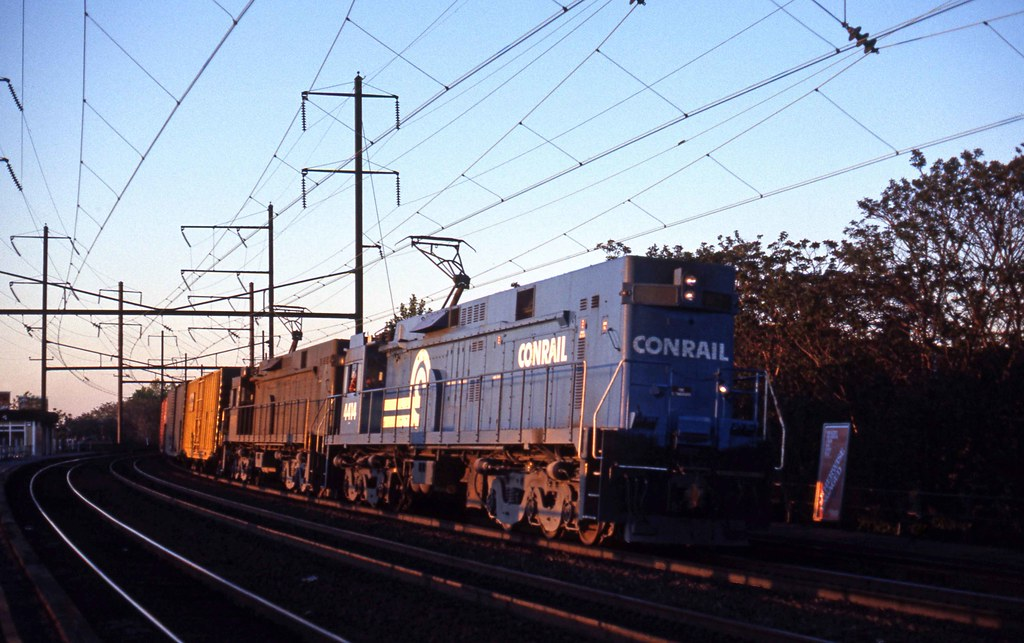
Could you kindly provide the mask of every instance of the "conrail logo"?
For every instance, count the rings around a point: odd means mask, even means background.
[[[382,427],[387,429],[402,428],[418,428],[420,424],[420,412],[425,400],[426,388],[430,381],[431,364],[429,355],[425,349],[420,349],[415,357],[409,382],[409,394],[405,396],[390,397],[383,400],[383,408]]]
[[[520,368],[526,368],[567,362],[566,343],[566,335],[539,340],[521,343],[517,353],[517,363]]]
[[[641,355],[659,355],[728,362],[732,359],[726,353],[725,343],[721,343],[679,338],[638,335],[632,340],[632,347],[634,352]]]
[[[411,395],[410,420],[410,425],[414,427],[418,427],[420,422],[421,391],[423,391],[430,378],[431,364],[429,355],[425,349],[420,349],[415,358],[410,379]]]

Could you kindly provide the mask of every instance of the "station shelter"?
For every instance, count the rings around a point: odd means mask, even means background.
[[[0,460],[9,458],[48,455],[54,451],[54,430],[58,417],[56,413],[32,409],[0,409]]]

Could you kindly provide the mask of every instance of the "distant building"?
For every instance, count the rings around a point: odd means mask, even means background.
[[[58,417],[56,413],[37,410],[13,409],[2,409],[0,413],[0,459],[29,456],[48,455],[56,451],[54,433]]]
[[[17,397],[18,405],[18,409],[25,410],[44,410],[44,402],[42,398],[30,395],[22,395]]]
[[[11,393],[8,391],[0,391],[0,410],[9,409],[11,405]]]

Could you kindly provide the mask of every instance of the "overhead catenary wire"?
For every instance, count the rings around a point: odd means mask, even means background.
[[[258,204],[264,209],[269,201],[278,202],[281,192],[275,188],[281,183],[281,179],[287,179],[290,173],[296,173],[296,168],[300,165],[296,162],[297,156],[291,156],[287,151],[293,139],[286,140],[287,132],[279,147],[280,152],[269,160],[263,175],[261,175],[255,183],[253,189],[239,210],[237,216],[241,218],[255,216],[260,216],[260,213],[251,213],[253,204]],[[494,213],[474,218],[471,234],[479,234],[479,228],[491,229],[507,219],[509,215],[523,209],[516,206],[509,207],[509,202],[515,200],[507,197],[519,186],[515,185],[510,186],[508,182],[496,183],[489,180],[487,175],[480,172],[467,172],[465,177],[459,177],[460,184],[467,185],[472,182],[492,188],[496,198],[505,199],[500,215]],[[381,211],[377,205],[376,211],[378,219],[375,234],[378,238],[374,241],[384,246],[385,260],[395,256],[402,251],[398,244],[381,233],[383,228],[389,227],[380,225],[382,221],[386,223],[389,221],[388,217],[397,218],[395,214],[401,215],[409,211],[411,207]],[[648,95],[655,96],[651,89],[660,93],[662,88],[649,80],[643,73],[639,73],[640,67],[633,64],[628,57],[620,57],[616,56],[614,61],[602,51],[599,54],[643,86],[640,92],[652,92]],[[870,119],[864,120],[853,104],[839,98],[842,94],[830,92],[826,100],[836,104],[831,108],[845,113],[847,117],[876,139],[881,140],[873,129],[874,124]],[[563,145],[554,129],[544,123],[531,128],[539,137],[542,141],[535,149],[539,150],[545,147],[554,148],[561,148],[566,154],[569,159],[579,155],[579,150],[572,145]],[[634,219],[633,222],[648,223],[656,224],[664,227],[667,222],[674,222],[679,218],[671,213],[667,217],[665,212],[659,209],[650,207],[647,199],[625,199],[621,202],[630,207],[636,207],[646,211],[646,216],[652,216],[650,222],[643,219]],[[210,253],[206,261],[218,263],[223,262],[225,258],[230,256],[230,247],[233,242],[237,243],[239,239],[232,239],[224,238],[217,243],[211,235],[210,242]],[[336,296],[345,289],[344,281],[339,278],[331,278],[331,285],[327,286],[317,283],[311,283],[303,289],[312,292],[324,293],[321,295],[314,295],[313,299],[320,297]],[[575,231],[561,231],[564,229],[552,229],[550,234],[562,238],[566,245],[570,243],[582,250],[587,246],[588,234]],[[463,215],[474,209],[457,203],[457,207],[443,212],[437,211],[431,213],[440,226],[446,224],[457,215]],[[505,264],[505,267],[520,266],[512,269],[519,270],[524,268],[531,269],[540,263],[544,253],[538,251],[536,254],[525,257],[513,257],[513,262]],[[747,180],[770,193],[772,185],[761,185],[762,181],[755,175],[748,176],[742,171],[740,166],[734,168],[729,160],[730,156],[712,156],[716,160],[735,170]],[[408,149],[408,138],[400,139],[393,137],[385,141],[394,146],[386,148],[382,146],[376,151],[376,158],[384,159],[385,155],[380,152],[385,149],[389,152],[402,153],[403,149]],[[329,199],[338,194],[343,194],[345,190],[350,190],[350,187],[339,181],[339,185],[326,186],[316,198],[322,203],[329,203]],[[241,257],[244,251],[246,264],[259,260],[261,251],[258,244],[251,244],[252,248],[238,252],[237,256]],[[576,189],[576,184],[569,187],[551,190],[559,196],[573,194]],[[291,224],[297,223],[299,216],[286,216],[282,221],[281,230],[285,229]],[[893,144],[885,143],[891,150],[894,144],[900,148],[905,141],[897,141],[894,136]],[[277,180],[273,181],[265,180],[266,176],[277,171]],[[196,250],[196,260],[200,259],[207,248],[205,246],[200,250]],[[343,254],[340,250],[334,256],[334,261],[341,265],[345,264],[338,258]],[[218,288],[223,292],[227,279],[218,282]],[[505,258],[496,254],[486,257],[489,259],[500,260]],[[666,92],[665,96],[671,99],[676,99],[675,92]],[[620,226],[616,233],[630,233],[631,231]],[[891,39],[886,42],[886,47],[892,47],[898,44]],[[303,269],[299,274],[307,274],[308,265],[296,266]],[[432,67],[424,66],[425,70],[431,73],[436,72]],[[687,147],[693,138],[688,132],[685,136],[688,140]],[[339,245],[348,245],[343,238],[339,237]],[[395,46],[394,50],[405,52],[406,48]],[[400,149],[395,149],[401,141],[407,143]],[[287,212],[282,208],[278,209],[279,217]],[[101,211],[95,218],[102,220],[104,212]],[[531,202],[523,205],[532,209],[535,203]],[[381,262],[378,268],[388,269],[387,265]],[[94,216],[84,211],[81,217]],[[303,217],[312,216],[316,213],[303,213]],[[487,169],[477,165],[477,170],[487,171]],[[500,271],[499,267],[498,269],[487,274],[493,275]],[[329,269],[325,268],[319,272],[330,273]],[[992,29],[995,36],[999,37],[999,32]],[[702,157],[705,163],[710,163],[707,157]],[[84,270],[91,271],[94,267],[88,266]],[[394,305],[394,295],[391,294],[392,306]],[[274,199],[267,198],[272,194],[276,195]],[[487,285],[483,282],[476,282],[481,286]],[[415,205],[421,205],[424,201],[420,200]],[[457,3],[453,2],[448,7],[449,9]],[[536,124],[529,121],[528,125],[532,126]],[[562,249],[557,246],[548,246],[552,248]],[[264,184],[271,189],[263,189]],[[537,175],[524,175],[525,178]],[[325,267],[330,264],[317,264]],[[244,243],[238,249],[243,250]],[[371,186],[375,185],[371,178]],[[527,198],[522,201],[532,201]],[[466,227],[459,227],[460,231]],[[529,183],[523,180],[522,184]],[[339,291],[339,282],[342,286]],[[589,155],[583,154],[581,158]],[[400,87],[395,89],[400,92]],[[612,53],[611,48],[607,52]],[[732,110],[724,110],[730,113]],[[685,214],[693,214],[692,211]],[[373,266],[367,267],[372,270]],[[571,126],[572,122],[566,124]],[[884,136],[885,139],[891,136]],[[321,257],[317,257],[318,262]],[[986,23],[985,27],[989,28]]]

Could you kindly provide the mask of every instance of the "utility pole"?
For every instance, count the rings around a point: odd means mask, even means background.
[[[364,302],[363,289],[363,250],[367,247],[375,247],[363,245],[363,178],[365,174],[391,174],[396,176],[396,193],[397,189],[398,171],[376,171],[363,169],[363,131],[362,104],[363,98],[385,98],[394,99],[396,103],[396,130],[399,126],[398,95],[364,94],[362,88],[363,77],[357,72],[354,81],[354,93],[318,92],[302,92],[302,106],[303,132],[306,128],[305,104],[309,96],[337,96],[354,98],[354,128],[355,137],[353,170],[305,168],[301,171],[304,178],[308,172],[351,173],[355,175],[355,268],[354,272],[355,282],[355,334],[363,333]],[[305,187],[303,182],[303,203],[305,208]]]
[[[269,358],[274,358],[274,308],[275,302],[274,279],[274,245],[273,222],[274,216],[272,203],[268,207],[268,220],[267,224],[268,238],[268,305],[269,309],[268,326],[269,342],[268,346]]]
[[[43,243],[42,272],[42,295],[41,299],[42,307],[41,339],[40,360],[41,364],[40,385],[40,395],[42,403],[42,410],[47,411],[49,407],[48,403],[47,380],[48,369],[47,364],[48,329],[48,287],[49,241],[53,239],[72,240],[68,236],[51,236],[47,225],[44,225],[43,236],[23,235],[15,235],[11,237],[12,246],[17,254],[21,256],[14,243],[16,238],[35,239],[42,239]]]
[[[250,367],[255,367],[255,309],[254,286],[253,282],[249,282],[249,355],[249,363]]]
[[[43,308],[41,336],[41,385],[42,411],[48,411],[47,382],[47,357],[48,325],[47,321],[48,299],[48,260],[49,238],[48,226],[44,224],[43,245],[43,257],[42,276],[43,280],[42,289],[42,308]]]
[[[123,418],[123,394],[124,372],[124,353],[123,349],[124,329],[124,293],[123,280],[118,285],[118,367],[117,372],[118,376],[117,411],[117,435],[116,444],[121,445]]]
[[[244,230],[266,230],[268,234],[268,269],[264,271],[242,270],[185,269],[181,270],[182,279],[186,273],[231,273],[237,276],[243,274],[265,274],[268,278],[268,308],[267,312],[269,331],[268,347],[269,357],[274,357],[274,306],[275,296],[274,273],[274,239],[273,226],[274,214],[273,205],[269,204],[267,212],[267,222],[265,226],[216,225],[208,226],[180,226],[187,245],[191,246],[185,233],[186,229],[229,229],[238,232],[240,238],[245,246],[245,240],[239,231]],[[252,292],[252,286],[250,282],[250,297]],[[186,287],[191,288],[186,281]]]
[[[354,125],[355,183],[355,318],[355,333],[360,334],[363,330],[364,311],[363,306],[363,227],[362,223],[363,211],[363,168],[362,159],[363,155],[362,98],[362,77],[357,73],[354,82],[355,103],[354,108],[355,121]]]
[[[161,399],[166,395],[166,376],[165,372],[167,368],[165,357],[165,339],[169,337],[175,340],[177,346],[177,339],[176,335],[167,336],[165,330],[161,330],[160,335],[149,335],[148,338],[153,339],[159,336],[160,340],[160,387]]]

